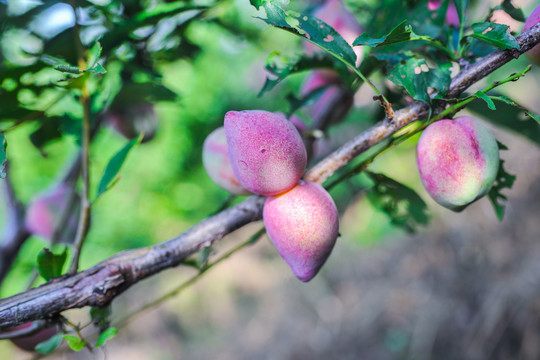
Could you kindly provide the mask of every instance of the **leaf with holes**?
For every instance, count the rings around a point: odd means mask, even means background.
[[[502,50],[509,49],[519,49],[520,47],[517,41],[513,36],[508,33],[509,26],[490,22],[474,23],[472,27],[474,33],[470,36],[495,46]]]
[[[282,55],[278,52],[272,52],[268,57],[266,63],[266,70],[270,72],[273,76],[267,78],[265,83],[258,96],[262,96],[266,92],[271,90],[284,79],[290,75],[300,72],[313,69],[322,68],[337,68],[341,72],[346,71],[343,64],[336,61],[331,57],[327,56],[316,55],[312,57],[308,57],[304,56],[299,58],[293,59]]]
[[[299,13],[294,11],[286,11],[271,3],[265,3],[264,6],[268,18],[260,19],[269,24],[283,29],[307,40],[318,46],[340,60],[353,67],[355,66],[356,56],[351,46],[343,39],[341,35],[328,25],[321,20],[313,16]]]
[[[403,228],[409,233],[415,232],[418,226],[428,224],[430,217],[427,206],[425,203],[415,191],[408,187],[382,174],[373,173],[368,171],[367,174],[375,183],[368,193],[367,197],[372,204],[377,208],[381,210],[389,217],[392,224]]]
[[[512,188],[517,176],[507,173],[503,166],[504,160],[501,159],[500,162],[497,177],[493,186],[489,192],[488,196],[493,206],[499,221],[502,221],[504,216],[507,201],[508,201],[507,197],[500,192],[503,190]]]
[[[449,63],[440,64],[437,69],[429,68],[424,59],[418,59],[414,57],[410,57],[404,62],[396,63],[390,70],[389,79],[396,84],[404,87],[412,98],[430,104],[431,102],[429,91],[430,87],[438,92],[433,98],[442,98],[447,92],[450,86],[451,76],[450,70],[451,64]]]

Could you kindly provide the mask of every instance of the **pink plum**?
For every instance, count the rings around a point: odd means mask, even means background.
[[[304,96],[319,87],[328,86],[328,87],[309,109],[309,113],[313,119],[320,119],[320,117],[325,116],[328,110],[332,109],[335,113],[338,109],[340,113],[347,113],[353,103],[353,96],[347,97],[342,96],[347,90],[342,88],[343,84],[337,74],[333,71],[325,69],[316,70],[306,77],[302,86],[300,92]],[[338,101],[342,101],[341,106],[336,109],[335,102]]]
[[[21,349],[27,351],[34,351],[35,347],[39,344],[49,339],[55,335],[60,331],[59,326],[55,325],[43,329],[31,335],[11,339],[11,342]],[[33,322],[29,322],[9,328],[6,332],[11,332],[11,331],[27,329],[32,326]]]
[[[321,268],[330,254],[337,239],[339,223],[336,205],[326,190],[318,184],[311,182],[301,181],[293,189],[283,194],[267,198],[263,210],[263,220],[268,234],[279,254],[290,267],[297,278],[304,282],[311,280]]]
[[[297,129],[284,115],[260,110],[248,110],[244,111],[231,111],[226,114],[224,124],[227,141],[229,145],[229,154],[233,170],[240,183],[248,190],[254,193],[262,195],[274,195],[282,193],[294,187],[305,171],[307,163],[307,153],[301,137]]]
[[[116,131],[128,139],[134,139],[142,133],[144,133],[142,142],[150,141],[155,136],[158,125],[158,120],[152,104],[150,103],[141,103],[127,106],[111,110],[105,115],[104,120],[107,123],[111,124]]]
[[[224,127],[220,127],[212,131],[204,141],[202,155],[203,165],[210,178],[219,186],[233,194],[243,195],[250,194],[240,183],[234,174],[229,157],[227,140]]]
[[[540,5],[538,5],[526,20],[524,28],[524,32],[525,31],[529,29],[535,25],[540,22]],[[527,57],[533,61],[537,64],[540,65],[540,44],[534,47],[526,53]]]
[[[320,19],[333,28],[341,35],[346,42],[352,45],[353,41],[362,33],[362,29],[353,15],[348,12],[341,0],[329,0],[325,2],[314,11],[312,15]],[[304,43],[306,51],[311,54],[317,51],[322,51],[315,45],[306,41]],[[362,47],[358,46],[353,48],[357,58],[357,64],[361,61],[362,55]]]
[[[25,216],[25,226],[30,233],[41,236],[48,239],[52,239],[55,230],[61,220],[64,211],[74,190],[68,185],[63,183],[52,190],[49,190],[34,197],[28,205]],[[78,210],[80,206],[80,198],[76,194],[72,208],[67,223],[68,229],[63,229],[61,241],[68,242],[72,241],[78,224]]]
[[[483,196],[488,192],[496,179],[499,163],[499,155],[497,143],[490,131],[477,120],[469,117],[460,117],[454,120],[445,119],[429,125],[422,134],[417,145],[417,163],[423,185],[435,201],[441,205],[455,211],[459,211],[469,204]]]
[[[459,27],[460,25],[459,17],[457,11],[456,7],[452,1],[450,1],[448,7],[446,15],[446,22],[450,25],[455,27]],[[437,10],[440,6],[442,2],[442,0],[430,0],[428,3],[428,9],[432,11]]]

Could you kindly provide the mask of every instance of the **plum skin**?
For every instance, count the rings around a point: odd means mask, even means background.
[[[290,267],[297,278],[304,282],[311,280],[318,272],[330,254],[338,236],[339,220],[337,208],[331,197],[325,189],[316,183],[304,181],[300,181],[298,185],[286,193],[266,198],[263,210],[263,220],[268,234],[275,247],[280,255]]]
[[[307,153],[301,137],[293,123],[286,119],[285,115],[259,110],[247,110],[243,111],[230,111],[226,113],[224,124],[228,145],[229,155],[234,173],[244,188],[254,193],[267,196],[283,193],[295,186],[305,170],[307,165]]]
[[[540,22],[540,5],[538,5],[532,12],[526,20],[524,27],[524,31],[528,30],[539,22]],[[530,50],[526,52],[526,56],[540,66],[540,44],[534,47]]]
[[[219,127],[207,136],[203,144],[202,158],[204,167],[208,175],[217,185],[233,194],[242,195],[246,195],[251,193],[242,186],[234,174],[229,157],[227,140],[224,127]]]
[[[60,327],[57,325],[53,325],[50,327],[45,328],[35,333],[27,336],[16,338],[11,339],[12,343],[21,349],[26,351],[33,352],[36,346],[41,343],[49,339],[55,335],[60,331]],[[32,326],[33,322],[29,322],[9,328],[6,332],[25,329]]]
[[[497,142],[489,130],[477,120],[469,117],[460,117],[454,120],[445,119],[429,125],[422,134],[417,145],[417,164],[423,185],[434,200],[441,205],[455,211],[460,211],[473,202],[485,195],[491,188],[496,178],[499,165],[499,154]]]

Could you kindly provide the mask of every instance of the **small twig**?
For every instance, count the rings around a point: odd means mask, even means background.
[[[253,244],[265,234],[265,228],[262,228],[253,235],[247,240],[241,243],[224,254],[213,262],[201,268],[198,273],[172,290],[158,298],[146,304],[137,310],[117,322],[116,327],[124,327],[135,318],[152,309],[158,306],[167,300],[181,293],[187,288],[198,281],[209,270],[235,253],[248,246]]]
[[[93,348],[89,343],[90,342],[86,341],[81,332],[80,329],[79,325],[75,324],[65,317],[62,317],[62,321],[64,322],[72,328],[80,339],[84,342],[84,347],[86,347],[92,354],[94,349]]]
[[[78,226],[73,246],[73,253],[72,262],[68,273],[73,274],[77,273],[81,250],[89,228],[90,213],[91,203],[89,199],[89,152],[91,136],[91,131],[90,120],[91,116],[90,103],[90,96],[86,79],[82,86],[82,93],[80,98],[80,102],[83,109],[82,133],[81,170],[82,185],[81,198],[81,206]],[[81,69],[86,68],[85,51],[80,38],[78,19],[76,18],[74,29],[76,45],[79,51],[79,66]],[[72,8],[77,18],[76,6],[72,3]]]

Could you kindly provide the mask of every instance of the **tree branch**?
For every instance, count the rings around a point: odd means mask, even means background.
[[[48,318],[68,309],[89,306],[104,306],[133,284],[164,269],[178,265],[188,256],[220,239],[224,236],[248,223],[261,219],[264,197],[252,196],[241,203],[204,220],[180,235],[166,242],[145,248],[122,252],[86,270],[74,275],[57,278],[39,287],[0,301],[0,330],[32,320]],[[353,158],[412,122],[426,116],[428,109],[427,104],[416,102],[411,105],[396,112],[392,120],[385,119],[344,145],[312,168],[306,175],[306,179],[321,183]],[[505,51],[496,51],[463,70],[452,82],[449,95],[455,97],[474,83],[540,42],[540,23],[517,38],[522,50],[513,52]]]

